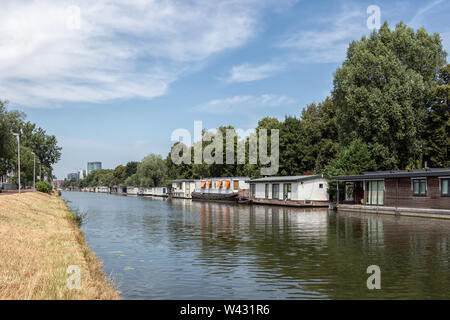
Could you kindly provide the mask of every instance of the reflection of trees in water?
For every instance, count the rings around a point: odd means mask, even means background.
[[[189,205],[173,205],[167,225],[170,245],[177,250],[186,250],[198,252],[197,257],[199,263],[218,265],[231,272],[239,266],[245,265],[255,277],[263,273],[265,278],[257,280],[276,284],[294,292],[317,292],[332,298],[380,298],[421,297],[424,292],[431,297],[450,297],[446,289],[450,283],[449,268],[449,247],[450,221],[441,221],[401,217],[341,213],[337,214],[321,209],[305,209],[269,206],[251,206],[189,201]],[[369,291],[366,287],[366,268],[373,264],[380,265],[382,272],[382,291]]]

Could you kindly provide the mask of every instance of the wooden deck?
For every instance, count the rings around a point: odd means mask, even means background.
[[[337,207],[338,212],[340,211],[369,213],[380,214],[386,214],[402,216],[409,216],[420,217],[433,218],[450,219],[450,209],[437,209],[415,208],[400,207],[384,206],[360,205],[352,204],[338,204]]]

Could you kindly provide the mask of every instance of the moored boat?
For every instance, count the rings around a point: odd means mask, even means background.
[[[195,200],[217,201],[237,201],[238,199],[238,192],[223,193],[211,193],[193,192],[192,195],[192,199]]]

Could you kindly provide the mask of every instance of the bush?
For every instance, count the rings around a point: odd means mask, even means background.
[[[40,181],[36,183],[36,190],[40,192],[46,193],[50,193],[52,191],[52,187],[48,182],[42,181]]]

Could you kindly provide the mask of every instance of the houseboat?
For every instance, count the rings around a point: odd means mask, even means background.
[[[189,179],[175,179],[177,180],[172,180],[172,186],[170,194],[171,197],[176,198],[183,198],[190,199],[192,198],[192,194],[195,190],[195,180]]]
[[[128,186],[127,189],[127,195],[139,195],[140,193],[140,191],[138,187],[130,186]]]
[[[105,186],[101,186],[94,188],[96,189],[95,192],[102,193],[108,193],[110,192],[110,188]]]
[[[348,211],[369,212],[430,217],[441,217],[446,216],[450,219],[450,196],[449,192],[450,174],[450,168],[428,168],[419,170],[405,170],[365,172],[359,175],[340,176],[336,177],[337,182],[337,207],[338,211]]]
[[[192,193],[192,199],[197,200],[227,201],[236,201],[240,198],[248,194],[248,190],[249,186],[247,182],[250,179],[247,177],[220,177],[218,178],[208,178],[197,180],[195,180],[195,189]]]
[[[152,196],[152,192],[153,188],[151,187],[144,187],[140,188],[140,194],[144,196]]]
[[[327,207],[329,203],[328,186],[328,178],[322,174],[319,175],[284,176],[262,178],[249,180],[250,188],[250,198],[253,203],[276,205],[295,206],[320,207]]]
[[[152,190],[152,196],[163,197],[168,197],[168,188],[166,187],[153,187]]]
[[[123,195],[127,193],[127,187],[125,186],[112,186],[110,189],[110,193],[114,194],[118,194]]]

